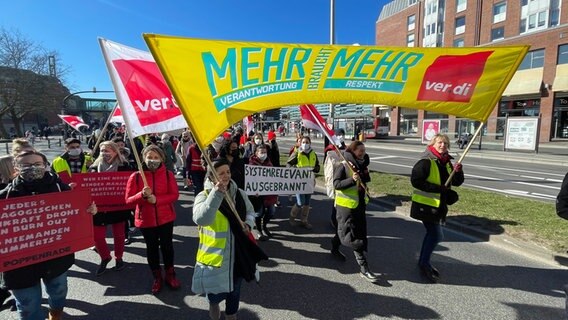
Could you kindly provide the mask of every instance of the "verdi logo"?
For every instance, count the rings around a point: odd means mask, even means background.
[[[469,102],[479,79],[483,73],[488,58],[494,51],[486,51],[465,55],[448,55],[438,57],[426,70],[418,95],[417,100],[423,101]]]

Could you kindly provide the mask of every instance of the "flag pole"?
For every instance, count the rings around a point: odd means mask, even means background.
[[[332,144],[342,160],[343,161],[349,165],[348,167],[351,172],[351,174],[355,173],[355,171],[352,164],[348,161],[346,159],[343,154],[338,148],[333,139],[328,133],[317,118],[311,109],[308,105],[305,105],[307,110],[309,111],[313,118],[320,127],[320,129],[329,140]],[[365,191],[366,194],[370,199],[371,197],[370,193],[366,185],[364,184],[359,180],[357,182],[358,187],[360,184]]]
[[[99,145],[102,141],[102,138],[106,131],[112,117],[118,105],[118,102],[113,109],[113,110],[107,119],[107,120],[101,131],[101,132],[92,150],[93,154]]]
[[[138,169],[144,185],[144,187],[148,187],[148,183],[144,173],[143,169],[138,152],[134,152],[134,156],[137,163]],[[101,47],[104,59],[106,65],[108,70],[112,70],[111,61],[106,50],[103,42],[107,40],[99,38],[99,43]],[[130,130],[131,127],[129,123],[128,117],[123,114],[123,116],[129,139],[131,146],[135,146],[132,133]],[[109,72],[109,75],[117,96],[121,96],[122,92],[121,91],[116,84],[119,83],[119,80],[115,78],[114,72]],[[118,97],[120,101],[129,101],[129,99],[120,99],[124,97]]]
[[[461,163],[465,157],[473,143],[477,137],[481,132],[481,131],[485,124],[486,123],[482,122],[481,123],[479,127],[476,131],[473,136],[468,143],[468,144],[456,164],[461,164]],[[445,183],[445,187],[449,187],[453,178],[455,174],[455,170],[453,170]]]

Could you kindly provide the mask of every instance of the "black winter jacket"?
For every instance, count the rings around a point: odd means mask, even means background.
[[[1,273],[0,275],[2,286],[8,289],[22,289],[31,287],[39,283],[41,279],[52,279],[60,275],[69,269],[74,263],[74,253],[61,257],[31,265]],[[10,184],[0,192],[0,199],[6,199],[25,196],[71,190],[67,184],[61,182],[55,173],[47,172],[41,180],[35,180],[31,183],[25,182],[19,177],[15,178]]]
[[[442,186],[447,181],[449,174],[446,168],[435,155],[428,150],[426,150],[422,155],[420,160],[413,166],[411,177],[411,183],[414,188],[427,192],[434,193],[441,193],[441,202],[438,208],[415,202],[412,202],[411,209],[411,217],[420,220],[430,222],[436,222],[445,221],[448,212],[447,201],[446,199],[447,193]],[[431,159],[435,160],[439,171],[442,185],[433,184],[426,181],[430,173],[430,161]],[[451,183],[452,186],[460,186],[464,181],[464,175],[463,170],[455,174]]]
[[[123,210],[119,211],[100,212],[93,216],[93,224],[96,226],[104,226],[122,222],[128,221],[132,215],[132,210]],[[135,171],[129,163],[124,163],[119,166],[117,171],[123,172],[124,171]]]

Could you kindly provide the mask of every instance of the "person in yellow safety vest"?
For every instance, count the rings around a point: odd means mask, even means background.
[[[62,155],[55,158],[52,163],[51,167],[54,172],[58,174],[67,173],[70,177],[74,173],[86,173],[88,169],[93,162],[93,160],[91,156],[83,152],[81,145],[81,141],[76,138],[68,138],[65,142],[65,151]]]
[[[457,193],[445,185],[452,171],[456,171],[450,185],[459,186],[465,181],[461,163],[456,163],[453,167],[450,160],[454,158],[449,155],[450,141],[446,134],[436,134],[430,141],[425,151],[418,162],[413,166],[411,177],[411,183],[414,188],[411,209],[411,217],[422,221],[426,231],[423,241],[418,264],[422,275],[435,284],[440,278],[440,273],[430,262],[432,253],[439,242],[443,240],[442,224],[445,220],[448,210],[447,206],[455,203],[458,199]]]
[[[236,319],[240,300],[240,287],[243,279],[248,282],[257,278],[256,264],[261,260],[268,260],[266,254],[250,239],[256,213],[244,190],[238,188],[236,183],[231,179],[231,172],[229,163],[227,159],[219,159],[209,168],[203,191],[196,196],[193,208],[193,221],[198,225],[199,237],[199,243],[192,283],[192,291],[197,294],[205,294],[209,303],[209,317],[216,320],[220,318],[220,310],[219,303],[226,299],[225,319]],[[225,199],[228,194],[232,200],[238,213],[238,219]],[[214,169],[219,179],[216,183],[211,182],[215,180],[213,171]],[[240,221],[244,222],[244,230],[242,225]]]
[[[311,168],[314,174],[320,172],[320,164],[316,152],[311,147],[311,139],[307,136],[302,137],[300,146],[292,152],[287,162],[288,166],[300,168]],[[290,224],[294,225],[296,224],[295,220],[301,209],[301,225],[307,229],[312,229],[312,225],[308,222],[311,194],[296,194],[296,202],[292,207],[289,218]]]
[[[334,257],[342,261],[346,260],[345,256],[339,251],[340,243],[351,248],[352,248],[357,262],[360,267],[360,275],[364,278],[372,282],[376,281],[380,278],[370,270],[367,258],[368,244],[367,234],[366,205],[369,201],[366,184],[370,181],[368,166],[370,162],[364,143],[356,140],[349,145],[344,153],[345,161],[334,171],[335,205],[337,213],[337,230],[336,234],[332,240],[332,248],[331,252]]]

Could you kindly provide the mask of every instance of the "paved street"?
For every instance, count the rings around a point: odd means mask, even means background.
[[[562,286],[568,282],[568,273],[566,268],[503,249],[499,247],[450,230],[445,230],[446,241],[439,246],[433,257],[433,262],[440,270],[443,280],[438,284],[429,284],[420,276],[416,263],[424,230],[419,222],[372,204],[368,211],[370,265],[374,271],[384,273],[382,280],[377,284],[370,283],[360,277],[353,255],[347,248],[342,248],[349,258],[345,263],[335,261],[329,255],[331,232],[329,217],[331,201],[319,192],[313,199],[311,220],[315,228],[311,231],[290,227],[287,218],[289,204],[286,197],[280,197],[283,205],[277,212],[277,217],[270,226],[276,238],[261,244],[271,259],[261,264],[261,284],[249,283],[243,285],[240,319],[522,319],[562,319],[565,301]],[[66,319],[207,319],[207,304],[204,298],[193,294],[190,290],[197,243],[197,228],[191,220],[192,193],[183,191],[176,208],[178,215],[175,229],[176,265],[183,287],[178,291],[173,292],[166,288],[157,296],[150,295],[151,277],[144,256],[144,246],[140,233],[136,237],[137,241],[126,248],[125,259],[129,267],[119,272],[110,270],[98,278],[94,274],[100,259],[94,251],[87,250],[77,253],[76,265],[69,272],[70,288]],[[17,319],[16,312],[1,310],[0,319],[10,320]],[[49,160],[53,158],[59,151],[55,149],[47,152]]]

